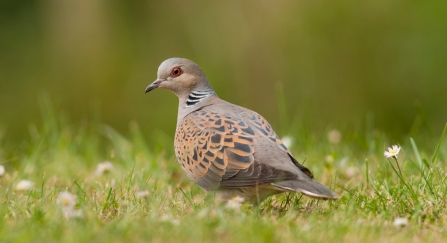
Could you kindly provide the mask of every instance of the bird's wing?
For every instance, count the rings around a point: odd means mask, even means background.
[[[187,114],[177,128],[175,143],[176,155],[182,167],[186,172],[190,178],[206,190],[221,188],[236,188],[252,186],[284,180],[289,180],[295,178],[296,174],[286,170],[282,170],[258,160],[255,155],[256,153],[255,148],[258,143],[267,141],[266,137],[273,142],[277,143],[280,148],[275,149],[283,149],[284,153],[288,152],[287,148],[282,144],[268,123],[259,122],[259,126],[253,126],[251,120],[247,120],[238,116],[238,118],[225,115],[216,111],[209,111],[200,110]]]
[[[243,119],[249,122],[255,129],[259,134],[267,138],[277,145],[280,149],[286,152],[295,166],[299,168],[302,172],[311,178],[313,178],[313,175],[311,171],[296,160],[286,146],[280,139],[274,131],[268,121],[257,113],[249,110],[246,112],[241,113]]]

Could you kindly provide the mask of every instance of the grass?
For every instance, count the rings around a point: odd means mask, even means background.
[[[161,138],[154,146],[149,146],[136,123],[131,123],[129,135],[124,136],[95,119],[75,125],[49,109],[44,109],[44,124],[42,128],[30,127],[30,140],[17,145],[0,139],[0,162],[6,169],[6,174],[0,178],[0,242],[285,242],[445,242],[447,238],[447,196],[446,171],[447,149],[443,141],[446,130],[436,138],[409,138],[398,142],[402,147],[399,159],[402,175],[383,157],[383,151],[394,143],[388,140],[385,134],[370,128],[355,127],[341,130],[342,138],[339,143],[331,143],[326,138],[327,131],[309,130],[305,123],[299,123],[288,136],[296,139],[290,150],[314,172],[316,179],[342,195],[339,201],[320,201],[303,197],[299,194],[283,194],[268,198],[258,209],[244,204],[240,210],[233,210],[215,204],[211,195],[207,195],[184,175],[174,156],[171,140],[159,134],[150,134]],[[82,211],[83,217],[66,219],[55,199],[62,190],[77,195],[76,208]],[[102,175],[95,174],[97,164],[106,160],[111,161],[114,166],[111,171]],[[16,191],[15,187],[19,181],[25,179],[35,183],[33,189],[28,191]],[[409,224],[403,227],[395,227],[392,222],[399,217],[408,218]],[[137,192],[146,190],[150,192],[149,197],[137,198]]]

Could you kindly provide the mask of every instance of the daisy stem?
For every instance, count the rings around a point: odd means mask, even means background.
[[[396,156],[393,156],[394,160],[395,159],[397,167],[399,171],[400,176],[403,178],[403,177],[399,164]]]

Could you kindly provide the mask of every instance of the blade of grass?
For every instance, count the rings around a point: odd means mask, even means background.
[[[87,198],[88,198],[86,193],[82,188],[77,182],[78,181],[74,181],[74,183],[78,189],[82,192],[83,196],[84,197],[80,197],[85,203],[86,199]]]
[[[416,159],[420,168],[423,169],[423,164],[419,151],[415,142],[413,138],[410,138],[411,143],[416,157]]]
[[[196,210],[195,204],[193,202],[190,196],[189,196],[184,192],[182,188],[179,188],[183,195],[187,200],[190,204],[193,209]]]
[[[45,181],[46,173],[44,173],[41,186],[41,198],[44,198],[44,191],[45,187],[44,189]]]
[[[421,178],[425,181],[428,187],[430,192],[433,196],[437,197],[431,184],[428,180],[427,178],[429,177],[429,176],[425,174],[424,169],[418,167],[416,163],[407,156],[409,161],[415,165],[416,165],[415,167],[419,170],[421,174]]]
[[[366,173],[365,171],[366,175],[365,174],[366,178],[366,189],[370,188],[369,187],[369,179],[370,181],[369,174],[369,170],[368,159],[365,159],[365,167]]]
[[[433,164],[437,158],[441,146],[445,136],[447,132],[447,122],[444,128],[443,132],[440,139],[438,143],[434,154],[431,161]]]

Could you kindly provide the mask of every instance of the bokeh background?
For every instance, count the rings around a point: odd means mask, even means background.
[[[360,1],[279,0],[275,1],[140,1],[80,0],[11,0],[0,2],[0,129],[8,139],[18,141],[29,138],[29,124],[42,124],[41,101],[47,99],[75,123],[96,115],[105,123],[125,134],[134,120],[138,123],[149,141],[157,139],[155,135],[160,133],[173,136],[176,122],[177,98],[169,92],[158,89],[144,96],[144,90],[156,77],[157,68],[162,61],[170,57],[184,57],[195,61],[202,67],[219,96],[229,101],[255,110],[267,118],[280,133],[287,133],[285,126],[295,126],[301,118],[310,120],[316,129],[368,123],[396,138],[414,133],[423,133],[439,136],[447,117],[447,9],[445,1],[366,0]]]

